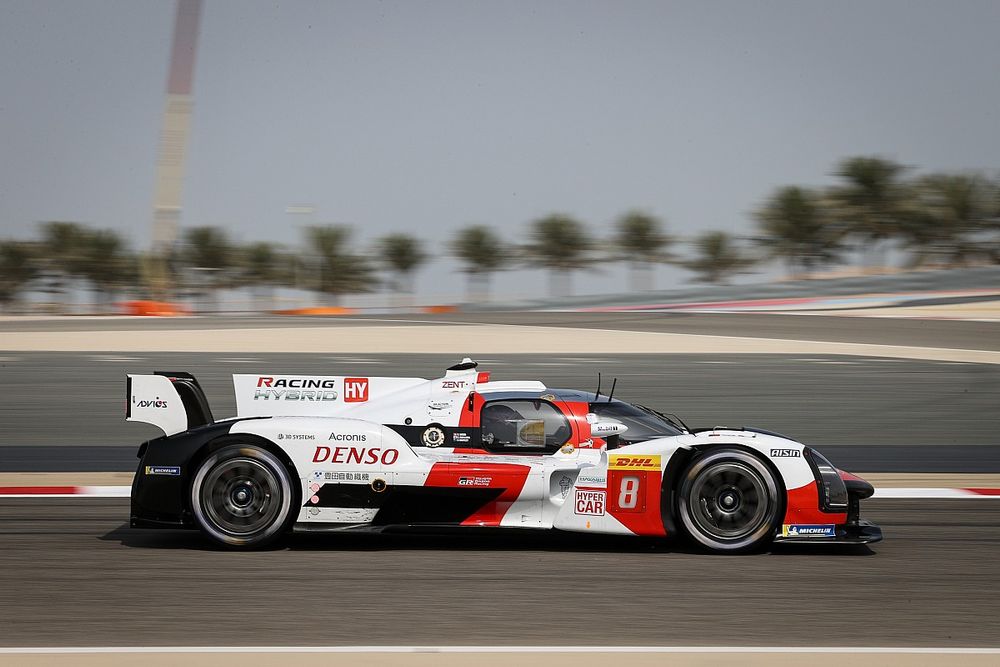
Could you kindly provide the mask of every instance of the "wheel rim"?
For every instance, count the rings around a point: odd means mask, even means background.
[[[698,529],[720,541],[737,541],[752,535],[769,521],[770,497],[766,483],[758,472],[746,464],[736,461],[727,461],[710,465],[700,472],[691,483],[689,497],[691,517]]]
[[[281,510],[281,485],[276,475],[269,467],[254,459],[240,457],[221,462],[210,469],[206,475],[201,487],[201,503],[206,516],[219,530],[234,536],[248,536],[270,527]]]

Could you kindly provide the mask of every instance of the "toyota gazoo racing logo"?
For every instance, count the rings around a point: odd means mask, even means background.
[[[613,455],[609,456],[609,470],[654,470],[659,471],[661,468],[661,459],[660,455],[650,455],[637,454],[633,455]]]
[[[491,477],[477,476],[465,476],[459,478],[458,483],[459,486],[478,486],[487,487],[491,485],[492,479]]]
[[[257,382],[253,400],[319,401],[336,401],[335,380],[329,379],[295,377],[285,378],[279,377],[259,376]]]
[[[332,447],[324,446],[317,446],[312,459],[312,463],[354,464],[371,465],[379,464],[386,465],[392,465],[398,460],[399,451],[393,448],[385,449],[378,447],[361,447],[339,446]]]

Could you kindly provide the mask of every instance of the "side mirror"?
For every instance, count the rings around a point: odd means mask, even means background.
[[[627,426],[618,422],[604,421],[598,421],[596,420],[590,423],[592,436],[601,438],[605,440],[607,444],[607,450],[615,449],[619,446],[620,434],[628,430]],[[588,414],[588,422],[590,417]]]
[[[627,426],[618,422],[597,422],[591,424],[591,431],[592,435],[603,438],[620,435],[628,430]]]

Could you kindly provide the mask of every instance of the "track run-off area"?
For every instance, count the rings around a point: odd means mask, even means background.
[[[129,530],[127,498],[0,498],[0,646],[0,664],[218,663],[220,649],[231,659],[244,647],[272,647],[252,658],[257,665],[330,659],[342,664],[467,664],[463,647],[477,647],[476,664],[509,664],[511,660],[580,665],[624,659],[612,650],[629,650],[629,664],[693,663],[838,664],[854,659],[909,664],[996,664],[1000,627],[994,604],[1000,592],[1000,503],[994,498],[897,498],[890,495],[864,502],[862,514],[883,526],[885,540],[867,549],[806,545],[735,557],[708,556],[679,541],[656,541],[514,531],[447,534],[295,535],[273,550],[241,554],[213,548],[195,532]],[[127,486],[136,444],[157,434],[143,425],[122,422],[124,373],[189,369],[204,385],[217,417],[233,414],[232,372],[435,376],[463,356],[473,356],[497,379],[540,379],[550,386],[592,389],[598,374],[618,380],[616,395],[678,414],[692,426],[749,425],[775,430],[820,449],[840,466],[862,474],[900,476],[885,489],[1000,486],[1000,324],[811,316],[627,314],[606,314],[453,314],[442,318],[257,319],[219,318],[0,321],[0,486],[15,486],[40,474],[58,486]],[[39,654],[46,647],[92,647],[88,653]],[[146,647],[143,654],[106,652],[109,647]],[[568,647],[558,654],[530,647]],[[576,646],[610,647],[578,652]]]

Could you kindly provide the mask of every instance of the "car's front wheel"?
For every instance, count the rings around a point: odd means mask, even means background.
[[[781,503],[778,484],[773,473],[760,459],[740,449],[724,448],[707,452],[697,457],[685,471],[678,495],[678,515],[687,533],[694,541],[715,552],[734,553],[749,551],[763,546],[771,540],[778,522]]]
[[[215,541],[227,546],[249,548],[265,546],[279,537],[289,525],[293,506],[293,490],[287,468],[269,451],[253,444],[236,444],[223,447],[209,455],[198,468],[191,486],[191,508],[196,521],[203,532]]]

